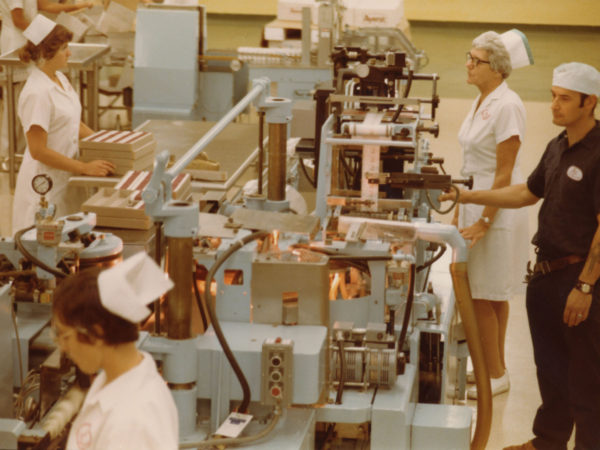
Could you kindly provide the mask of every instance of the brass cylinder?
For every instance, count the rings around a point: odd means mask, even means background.
[[[168,237],[167,242],[168,274],[171,279],[174,283],[173,289],[168,292],[166,317],[167,321],[167,336],[172,339],[177,339],[181,340],[191,338],[192,285],[193,281],[193,242],[192,238],[178,238]]]
[[[287,123],[269,123],[269,134],[268,149],[269,153],[268,188],[268,200],[275,201],[285,201],[286,175],[286,149],[287,127]]]
[[[490,381],[473,305],[468,278],[466,262],[451,263],[450,270],[452,278],[457,306],[462,320],[467,343],[473,364],[477,390],[477,417],[475,430],[471,444],[471,450],[484,450],[488,441],[491,428],[492,416],[492,398]]]

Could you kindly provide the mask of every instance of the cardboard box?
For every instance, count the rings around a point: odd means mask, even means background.
[[[116,175],[122,175],[131,170],[147,170],[152,168],[155,159],[156,143],[151,133],[146,132],[142,132],[106,130],[102,130],[80,141],[80,160],[87,162],[100,159],[109,161],[116,165],[115,172]]]
[[[140,195],[151,179],[152,172],[131,170],[125,175],[114,188],[104,187],[83,203],[82,208],[83,212],[93,212],[97,214],[97,226],[130,229],[149,229],[154,222],[145,214],[145,205]],[[191,197],[191,177],[187,174],[179,174],[172,182],[172,193],[173,199],[186,200]]]
[[[404,5],[403,0],[379,0],[376,2],[366,2],[362,0],[347,0],[347,9],[344,15],[344,24],[352,28],[372,28],[376,27],[383,28],[395,28],[399,27],[404,17]]]
[[[311,21],[314,25],[318,23],[318,3],[314,0],[279,0],[277,4],[277,18],[281,20],[302,21],[302,10],[305,6],[311,8]]]

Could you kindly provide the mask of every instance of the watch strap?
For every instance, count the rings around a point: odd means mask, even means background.
[[[593,291],[593,287],[592,285],[581,280],[578,280],[575,286],[576,289],[585,294],[589,294]]]

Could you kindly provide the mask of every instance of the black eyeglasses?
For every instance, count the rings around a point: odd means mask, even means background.
[[[466,55],[466,61],[469,63],[473,63],[474,66],[477,66],[482,63],[485,64],[490,64],[490,61],[483,60],[474,56],[469,52],[467,52]]]

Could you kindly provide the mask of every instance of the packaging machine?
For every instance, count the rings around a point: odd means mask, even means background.
[[[473,312],[466,270],[466,244],[455,227],[434,222],[432,211],[441,209],[436,200],[439,192],[470,180],[456,180],[443,172],[443,162],[431,153],[426,134],[436,135],[437,76],[415,73],[402,52],[372,53],[354,48],[337,48],[333,83],[321,104],[318,145],[317,197],[314,214],[293,214],[286,196],[287,127],[291,117],[291,101],[269,95],[269,79],[255,80],[249,93],[168,169],[169,152],[158,155],[152,177],[142,195],[146,210],[164,233],[164,265],[175,285],[163,303],[158,302],[138,346],[154,355],[179,409],[180,448],[220,448],[235,445],[243,448],[300,449],[348,447],[382,449],[485,448],[491,421],[491,392]],[[235,202],[222,202],[216,214],[199,214],[198,204],[171,199],[168,185],[203,148],[252,102],[269,128],[266,149],[259,151],[259,174],[267,167],[266,189]],[[42,448],[42,443],[61,438],[55,422],[67,423],[76,409],[66,390],[62,368],[50,384],[58,400],[51,409],[40,410],[38,396],[18,390],[21,405],[29,402],[31,413],[0,419],[0,442],[6,448]],[[77,270],[86,250],[102,237],[85,246],[84,236],[92,232],[93,216],[79,216],[80,230],[68,217],[49,257],[44,242],[36,242],[38,278],[49,269],[62,272]],[[464,395],[464,386],[450,387],[452,357],[466,344],[473,359],[479,392],[477,422],[472,434],[472,409],[463,405],[449,404],[449,398]],[[0,291],[6,306],[41,303],[38,295],[23,299],[16,295],[16,282],[28,269],[32,256],[6,238],[0,248],[13,266],[0,274],[7,283]],[[432,276],[432,267],[448,247],[452,254],[450,268]],[[430,83],[432,95],[424,99],[409,96],[412,83]],[[119,242],[114,240],[98,258],[111,263],[119,258]],[[78,248],[68,265],[60,255],[71,240]],[[45,234],[39,226],[18,238],[32,241]],[[63,414],[49,426],[43,415],[56,410]],[[45,286],[51,299],[52,281]]]

